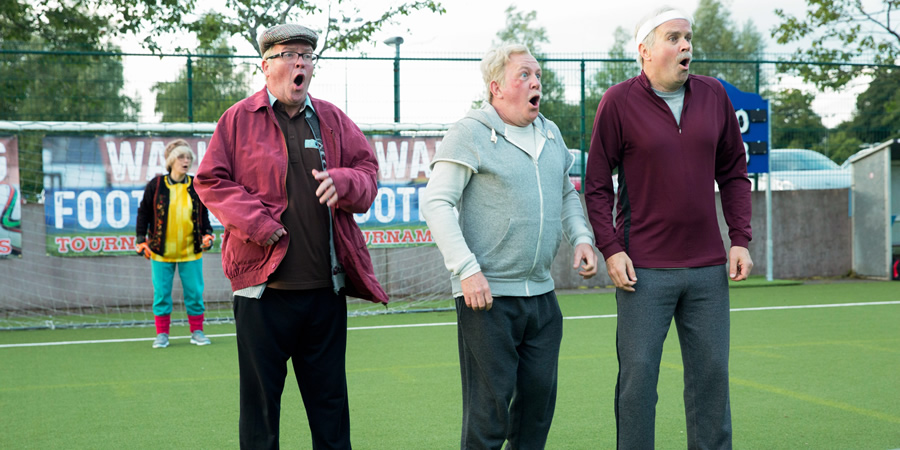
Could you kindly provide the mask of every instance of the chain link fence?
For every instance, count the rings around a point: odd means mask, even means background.
[[[164,122],[214,122],[232,104],[264,87],[265,81],[258,56],[198,54],[140,54],[10,48],[9,42],[0,47],[0,121]],[[863,147],[900,135],[898,124],[865,119],[867,115],[882,114],[898,89],[868,89],[873,80],[894,80],[900,89],[899,67],[860,63],[874,76],[862,76],[840,90],[820,90],[788,72],[791,66],[821,64],[816,62],[786,61],[783,56],[772,54],[751,60],[735,55],[706,55],[715,59],[693,60],[691,72],[720,77],[742,90],[757,93],[770,100],[772,115],[771,148],[812,149],[838,164]],[[310,90],[311,95],[337,104],[359,123],[391,123],[398,113],[400,123],[452,124],[483,99],[484,86],[479,69],[480,54],[415,56],[403,54],[399,57],[325,56],[320,59]],[[569,148],[587,150],[597,105],[605,89],[640,72],[633,58],[611,58],[604,54],[539,55],[544,73],[541,112],[560,126]],[[45,132],[24,132],[19,134],[22,188],[25,199],[36,197],[42,188],[41,143]],[[395,82],[395,60],[399,60],[399,84]]]

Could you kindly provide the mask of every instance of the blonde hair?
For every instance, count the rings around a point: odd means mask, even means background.
[[[679,12],[685,16],[692,27],[693,25],[693,20],[692,16],[677,8],[666,5],[658,8],[645,16],[637,22],[634,28],[632,39],[636,39],[641,27],[647,22],[660,15],[670,11],[674,11]],[[655,32],[658,26],[653,28],[641,42],[646,48],[650,49],[654,46],[656,39],[656,34]],[[637,54],[636,61],[641,69],[643,66],[643,59],[638,47],[636,50]]]
[[[492,81],[496,81],[501,87],[505,85],[505,74],[506,66],[512,54],[526,54],[532,56],[527,46],[521,44],[511,43],[507,43],[491,49],[483,58],[480,64],[482,74],[486,89],[486,99],[488,103],[492,103],[493,95],[490,89],[490,85]]]
[[[183,155],[190,155],[192,161],[196,159],[196,157],[188,142],[183,139],[177,139],[172,141],[166,146],[164,154],[166,163],[166,168],[167,172],[171,172],[171,168],[179,157]]]

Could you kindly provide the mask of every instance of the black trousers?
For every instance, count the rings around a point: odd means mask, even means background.
[[[495,297],[492,309],[487,311],[475,311],[466,306],[463,297],[456,298],[463,413],[460,449],[499,450],[507,442],[506,449],[525,450],[537,450],[545,447],[555,408],[558,379],[558,360],[563,330],[563,319],[555,293],[551,291],[545,294],[529,297]]]
[[[291,359],[307,416],[312,438],[312,449],[350,449],[349,413],[345,363],[347,332],[347,311],[345,297],[337,294],[330,288],[301,291],[280,290],[267,288],[259,300],[235,295],[234,302],[240,377],[240,445],[242,449],[277,449],[279,445],[279,430],[281,398],[287,373],[287,361]]]

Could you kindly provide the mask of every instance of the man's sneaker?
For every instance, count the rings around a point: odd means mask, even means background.
[[[209,338],[207,338],[201,330],[197,330],[193,332],[192,331],[190,343],[200,346],[212,344]]]
[[[152,345],[152,348],[166,348],[169,344],[169,337],[167,333],[161,333],[157,335],[157,336]]]

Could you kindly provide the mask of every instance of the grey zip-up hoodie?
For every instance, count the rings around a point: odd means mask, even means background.
[[[456,205],[459,213],[458,223],[466,244],[489,284],[493,296],[528,296],[541,295],[554,289],[550,268],[564,234],[573,246],[582,243],[593,245],[593,236],[586,222],[578,195],[568,177],[568,170],[573,160],[556,125],[540,114],[533,124],[544,140],[543,147],[536,158],[508,140],[505,134],[506,126],[492,106],[488,104],[478,110],[472,110],[448,131],[435,155],[432,166],[441,161],[456,163],[469,168],[473,172]],[[453,294],[461,293],[460,278],[466,267],[451,267]],[[432,225],[434,218],[424,211],[433,233],[439,227]],[[441,249],[447,262],[447,249]]]

